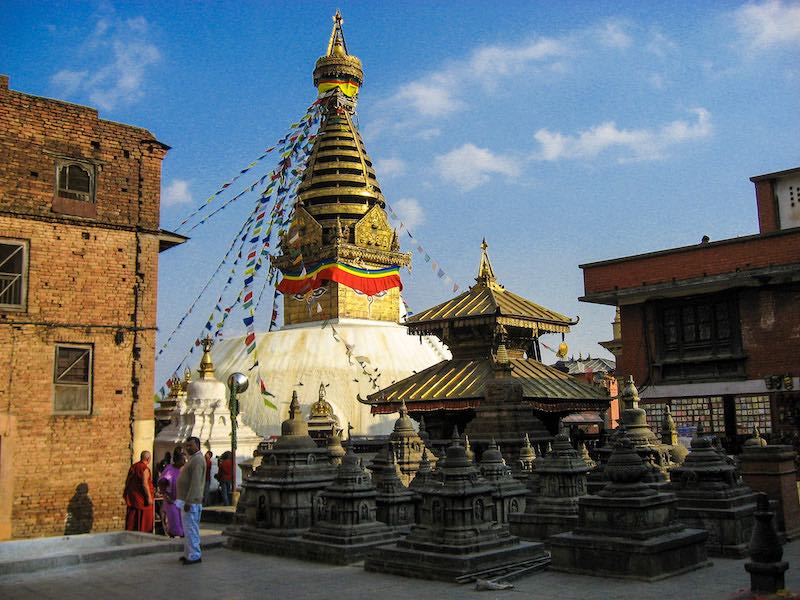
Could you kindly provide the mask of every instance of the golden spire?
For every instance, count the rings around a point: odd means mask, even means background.
[[[502,289],[501,285],[497,283],[495,275],[488,254],[488,245],[484,237],[481,245],[482,253],[479,267],[478,276],[476,282],[495,289]]]
[[[326,55],[329,56],[336,54],[337,55],[342,55],[341,52],[343,51],[344,55],[347,55],[347,50],[342,27],[344,20],[342,17],[339,9],[338,8],[333,18],[334,24],[328,45]]]
[[[203,349],[203,356],[200,363],[200,367],[198,370],[201,379],[213,379],[215,371],[210,352],[213,342],[211,338],[207,336],[207,337],[201,340],[201,342]]]

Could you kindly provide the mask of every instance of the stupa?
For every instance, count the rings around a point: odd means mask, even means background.
[[[441,440],[450,436],[454,426],[467,433],[478,452],[495,439],[502,449],[508,462],[516,458],[523,436],[528,433],[532,441],[547,441],[555,433],[559,417],[575,411],[601,411],[608,406],[609,398],[604,390],[579,381],[541,362],[539,336],[549,333],[567,333],[577,321],[537,304],[506,289],[498,282],[488,255],[488,246],[484,239],[476,284],[459,296],[410,317],[406,323],[410,333],[417,335],[436,335],[448,346],[454,356],[370,395],[367,399],[375,415],[396,412],[402,402],[406,402],[411,417],[417,419],[424,414],[427,429],[433,439]]]
[[[756,496],[750,488],[742,484],[734,466],[730,463],[713,447],[711,438],[698,431],[691,443],[691,448],[683,464],[671,470],[671,485],[678,499],[678,517],[681,522],[695,528],[708,530],[709,534],[706,544],[708,555],[741,558],[747,555],[753,526],[756,507]]]
[[[407,486],[414,477],[419,467],[425,445],[423,440],[414,428],[412,420],[409,418],[405,403],[402,403],[399,410],[399,416],[389,437],[400,472],[401,481]]]
[[[293,546],[293,554],[300,558],[309,558],[335,564],[348,564],[360,561],[376,546],[391,543],[400,537],[395,529],[376,519],[377,508],[376,501],[378,493],[360,459],[352,450],[350,442],[333,483],[322,492],[323,504],[323,514],[303,537],[301,543]]]
[[[527,487],[512,476],[511,470],[506,464],[496,443],[492,442],[482,455],[478,466],[481,474],[494,488],[494,508],[493,519],[504,524],[509,524],[509,514],[523,512],[525,508]]]
[[[587,494],[586,477],[591,468],[573,447],[567,435],[563,432],[555,437],[552,452],[536,459],[533,475],[529,480],[529,489],[524,512],[511,515],[509,519],[510,532],[526,540],[544,541],[551,535],[575,529],[578,525],[578,506],[579,498]]]
[[[201,440],[201,451],[210,450],[216,457],[231,449],[231,416],[228,404],[228,391],[225,383],[217,379],[215,366],[212,360],[211,350],[213,343],[210,338],[202,339],[203,355],[198,369],[199,379],[191,380],[185,375],[185,399],[178,395],[170,424],[159,432],[154,442],[154,452],[156,457],[163,457],[165,452],[171,452],[177,444],[182,444],[188,437],[195,436]],[[245,416],[240,412],[237,418],[237,441],[236,464],[250,461],[261,439],[245,422]],[[240,466],[237,475],[237,483],[244,479]],[[212,475],[217,471],[216,461],[212,461]],[[212,476],[212,489],[216,487],[216,483]]]
[[[590,494],[598,493],[606,485],[607,479],[604,472],[607,463],[613,453],[618,438],[624,436],[643,460],[646,470],[642,480],[656,488],[667,488],[669,483],[669,470],[678,464],[673,462],[671,448],[663,445],[647,423],[645,410],[639,406],[639,394],[632,377],[629,377],[622,389],[620,400],[621,410],[619,422],[620,426],[609,435],[606,445],[598,449],[598,463],[587,479],[587,486]]]
[[[512,463],[512,472],[515,477],[522,482],[526,482],[532,474],[537,457],[534,447],[532,446],[528,435],[526,434],[524,438],[524,442],[520,448],[517,460]]]
[[[679,574],[708,564],[705,543],[708,533],[703,530],[687,528],[676,520],[676,498],[674,494],[658,491],[644,481],[649,470],[626,434],[617,436],[614,450],[604,470],[609,483],[596,495],[582,496],[579,500],[578,526],[574,531],[553,535],[548,539],[552,557],[551,569],[607,577],[616,577],[651,581]]]
[[[319,446],[326,446],[331,435],[339,435],[342,431],[338,418],[335,414],[331,405],[326,399],[326,389],[325,384],[320,383],[317,401],[311,405],[308,423],[309,434]]]
[[[394,545],[377,548],[365,561],[365,568],[369,571],[385,572],[412,577],[453,581],[457,578],[474,572],[512,566],[545,556],[542,544],[522,542],[509,534],[507,527],[492,519],[494,508],[494,487],[480,476],[479,470],[466,456],[464,447],[456,441],[447,450],[446,458],[439,462],[438,472],[442,482],[433,481],[416,489],[422,497],[420,519],[407,537]]]
[[[376,500],[377,508],[377,519],[404,534],[408,533],[415,522],[417,495],[402,483],[400,470],[390,443],[381,452],[386,458],[385,465],[381,467],[380,476],[373,465],[372,470],[372,478],[378,493]]]
[[[297,538],[307,531],[322,517],[324,504],[322,493],[333,481],[338,470],[331,462],[327,448],[319,448],[308,434],[308,427],[301,414],[298,398],[295,392],[291,401],[289,418],[282,424],[281,435],[270,450],[266,451],[261,463],[243,484],[242,497],[237,507],[235,524],[225,531],[229,547],[268,554],[282,554],[284,546],[283,541],[288,538]]]
[[[293,220],[274,265],[283,275],[278,287],[283,295],[283,325],[280,330],[255,334],[260,371],[270,393],[279,399],[287,399],[298,384],[311,385],[326,381],[327,400],[342,423],[351,423],[354,435],[389,434],[394,420],[391,416],[372,416],[368,407],[356,401],[358,395],[364,396],[450,357],[449,351],[434,337],[412,338],[401,324],[400,269],[410,266],[411,255],[400,251],[398,237],[385,214],[386,201],[355,121],[358,91],[363,82],[362,62],[348,51],[342,27],[343,20],[337,11],[325,55],[317,60],[312,79],[321,96],[325,94],[323,119],[298,190]],[[248,422],[262,437],[276,433],[288,410],[288,401],[279,402],[278,411],[264,406],[257,384],[239,397]],[[247,349],[241,337],[228,338],[217,345],[213,355],[222,374],[238,371],[248,373]]]

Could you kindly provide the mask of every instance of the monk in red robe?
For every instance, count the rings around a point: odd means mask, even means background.
[[[140,456],[140,460],[130,467],[127,477],[123,496],[126,502],[127,508],[125,524],[125,529],[131,531],[138,531],[152,533],[154,528],[154,491],[153,480],[149,465],[151,460],[151,452],[143,451]]]

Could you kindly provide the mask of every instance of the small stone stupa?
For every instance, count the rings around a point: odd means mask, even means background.
[[[519,514],[512,514],[509,520],[509,526],[512,533],[524,539],[538,541],[544,541],[553,534],[574,530],[578,525],[578,506],[579,498],[587,494],[586,475],[591,469],[573,447],[566,433],[562,432],[555,437],[552,452],[536,460],[534,472],[535,481],[531,481],[526,499],[525,511]]]
[[[415,522],[416,506],[416,494],[403,484],[400,477],[400,471],[391,444],[387,444],[383,451],[387,458],[387,463],[381,472],[380,477],[376,477],[376,473],[373,469],[373,481],[378,493],[376,500],[377,508],[377,519],[404,534],[408,533]],[[427,461],[426,450],[423,449],[424,461]],[[426,468],[430,473],[430,464],[428,463]],[[421,460],[420,469],[424,466]]]
[[[203,354],[198,371],[200,377],[194,381],[185,376],[186,388],[185,400],[179,397],[170,424],[159,432],[154,443],[154,452],[157,457],[163,457],[165,452],[172,451],[176,445],[184,443],[187,438],[194,436],[200,438],[202,451],[210,450],[217,457],[231,450],[231,416],[228,404],[228,391],[226,385],[215,377],[216,370],[211,357],[212,340],[208,338],[202,340]],[[262,439],[243,421],[243,416],[240,412],[237,418],[237,465],[250,460]],[[236,477],[237,482],[242,482],[244,478],[241,472]],[[216,461],[212,461],[212,476],[216,471]],[[211,477],[212,489],[217,485],[213,477]]]
[[[392,444],[401,475],[401,481],[407,486],[417,472],[425,445],[422,439],[414,429],[413,422],[409,416],[404,401],[399,410],[399,417],[395,423],[393,430],[389,435],[389,439]]]
[[[307,423],[303,420],[296,391],[290,403],[289,418],[282,423],[280,436],[271,449],[266,451],[259,466],[243,484],[243,493],[237,509],[235,524],[226,530],[229,547],[268,554],[280,554],[284,552],[283,539],[302,536],[323,515],[323,502],[322,493],[333,481],[336,475],[336,468],[331,462],[327,448],[319,448],[308,433]]]
[[[632,377],[629,377],[621,392],[621,404],[620,427],[609,436],[608,443],[598,451],[598,466],[587,479],[587,486],[590,494],[595,494],[604,488],[607,480],[604,474],[604,469],[612,454],[618,437],[624,435],[642,459],[646,467],[642,480],[655,488],[668,488],[669,469],[676,465],[672,462],[670,448],[664,446],[647,424],[645,410],[639,407],[639,394]]]
[[[302,538],[302,542],[294,547],[294,555],[300,558],[307,558],[335,564],[349,564],[360,561],[375,547],[396,541],[400,537],[394,529],[376,519],[376,500],[378,493],[360,459],[352,450],[351,443],[347,443],[348,448],[332,484],[322,493],[323,503],[323,515]]]
[[[502,524],[509,524],[509,514],[525,511],[525,506],[527,490],[526,486],[513,477],[510,469],[506,464],[496,443],[492,440],[491,444],[484,452],[478,465],[481,474],[494,488],[494,508],[493,519]]]
[[[467,459],[464,447],[456,440],[447,450],[446,456],[438,466],[441,483],[435,481],[419,486],[417,491],[422,497],[420,519],[406,538],[395,545],[379,547],[365,560],[365,568],[369,571],[386,572],[405,576],[452,581],[463,575],[494,568],[511,567],[520,562],[543,557],[545,553],[541,544],[521,542],[509,533],[507,528],[492,519],[494,508],[494,487],[480,476],[478,468]]]
[[[677,427],[671,413],[671,409],[669,404],[665,404],[661,424],[661,442],[669,451],[671,461],[678,465],[683,463],[689,451],[678,440],[678,434]]]
[[[691,449],[682,466],[674,468],[671,472],[672,487],[678,499],[678,519],[691,527],[708,530],[709,534],[706,544],[708,555],[741,558],[747,555],[753,526],[753,515],[756,509],[756,498],[752,490],[740,482],[734,465],[729,462],[713,447],[711,438],[703,435],[699,425],[698,432],[691,442]]]
[[[579,526],[573,531],[554,535],[549,538],[552,560],[551,569],[607,577],[616,577],[652,581],[686,572],[708,564],[705,543],[708,533],[702,530],[687,528],[676,521],[676,498],[674,494],[658,491],[644,481],[649,470],[627,436],[620,435],[605,470],[609,483],[596,495],[583,496],[579,500]]]
[[[517,460],[513,462],[512,473],[514,477],[523,482],[527,482],[533,471],[537,456],[534,448],[531,444],[527,432],[524,437],[524,442],[519,451],[519,455]]]
[[[334,413],[333,407],[326,399],[326,384],[320,383],[317,401],[311,405],[308,423],[309,434],[319,447],[325,447],[331,435],[337,434],[341,434],[342,430],[340,426],[338,417]]]

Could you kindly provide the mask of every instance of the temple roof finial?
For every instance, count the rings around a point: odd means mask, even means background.
[[[496,285],[496,278],[487,251],[488,245],[484,237],[482,241],[481,246],[482,251],[478,275],[476,280],[479,284],[490,285]]]
[[[213,340],[207,336],[201,342],[203,349],[203,354],[198,371],[202,379],[213,379],[215,370],[210,352],[213,345]]]
[[[326,56],[337,55],[347,54],[347,49],[342,27],[344,21],[338,8],[333,18],[333,27],[327,49]]]

